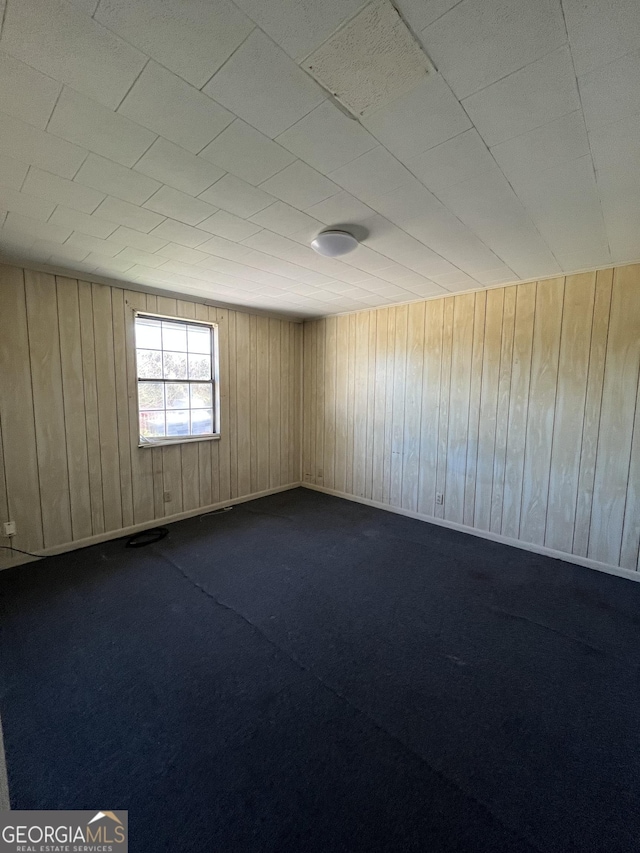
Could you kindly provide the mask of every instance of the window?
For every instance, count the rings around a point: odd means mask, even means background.
[[[135,314],[135,328],[140,446],[216,437],[219,433],[217,373],[217,327],[213,324],[203,323],[145,314]]]

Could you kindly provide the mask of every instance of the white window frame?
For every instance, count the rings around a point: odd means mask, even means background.
[[[217,440],[221,439],[220,426],[220,379],[219,356],[219,337],[218,324],[211,322],[189,318],[164,315],[142,310],[134,310],[134,346],[135,382],[138,444],[138,448],[149,448],[195,442]],[[211,357],[212,361],[211,382],[213,386],[212,400],[213,404],[213,417],[214,433],[190,436],[159,436],[155,438],[143,438],[140,434],[140,408],[138,386],[139,378],[137,353],[136,322],[139,317],[173,322],[181,324],[202,326],[210,329],[211,339]],[[180,382],[201,381],[203,380],[148,380],[164,382],[173,381]]]

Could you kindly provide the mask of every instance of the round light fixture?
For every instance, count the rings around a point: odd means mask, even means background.
[[[319,254],[330,257],[335,257],[343,255],[352,251],[357,247],[358,241],[354,236],[347,232],[338,230],[329,230],[320,233],[311,243],[311,247]]]

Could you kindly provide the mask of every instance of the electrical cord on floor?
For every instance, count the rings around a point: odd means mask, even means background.
[[[7,550],[18,553],[34,557],[40,559],[42,559],[44,555],[35,554],[31,552],[29,552],[9,546],[0,546],[0,549]]]
[[[232,510],[234,506],[227,506],[204,514],[199,516],[199,520],[201,521],[205,518],[216,515],[226,513]]]

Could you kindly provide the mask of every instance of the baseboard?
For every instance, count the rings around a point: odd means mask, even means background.
[[[9,563],[0,567],[0,571],[6,569],[31,562],[40,557],[53,556],[131,535],[137,532],[183,520],[208,513],[225,507],[232,506],[289,490],[300,487],[301,483],[293,483],[234,498],[159,518],[78,540],[47,548],[33,551],[34,557],[19,554]]]
[[[394,507],[387,504],[309,483],[304,481],[301,485],[306,488],[418,520],[517,548],[574,564],[627,579],[640,582],[640,572],[626,569],[579,556],[530,543],[525,542],[490,532],[405,509]]]

